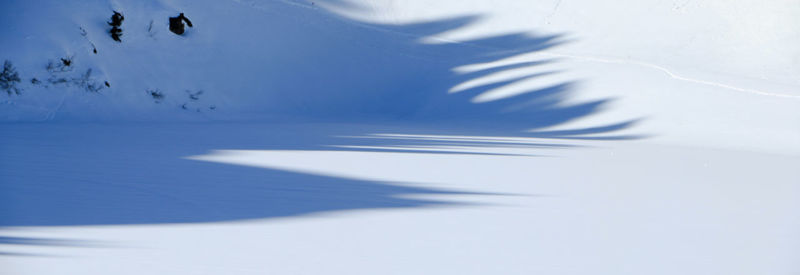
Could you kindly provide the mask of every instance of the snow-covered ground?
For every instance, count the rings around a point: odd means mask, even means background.
[[[686,1],[630,0],[607,3],[586,0],[488,1],[467,0],[413,1],[278,0],[170,1],[165,0],[11,1],[0,3],[0,59],[10,61],[20,76],[20,94],[0,93],[0,274],[796,274],[800,273],[800,116],[800,47],[800,7],[791,1]],[[107,33],[111,9],[124,13],[122,44],[112,40]],[[195,24],[181,37],[167,29],[167,18],[182,12]]]

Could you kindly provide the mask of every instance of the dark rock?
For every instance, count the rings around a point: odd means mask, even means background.
[[[122,23],[123,20],[124,22],[124,16],[120,13],[116,11],[113,11],[114,13],[111,18],[111,22],[106,22],[110,25],[116,27],[120,27]]]
[[[170,31],[171,31],[176,34],[181,35],[185,32],[185,25],[183,24],[184,20],[189,27],[194,27],[189,19],[185,17],[183,13],[180,13],[180,15],[176,17],[170,17],[169,20],[169,25]]]

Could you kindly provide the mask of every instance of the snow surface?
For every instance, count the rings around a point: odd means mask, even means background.
[[[580,0],[492,1],[184,0],[9,1],[0,3],[0,59],[12,61],[22,79],[20,95],[0,95],[0,274],[796,274],[800,273],[800,172],[800,28],[800,7],[793,1],[690,1],[629,0],[610,2]],[[109,39],[107,23],[113,9],[124,13],[122,44]],[[181,37],[168,32],[167,18],[182,12],[195,24]],[[48,70],[47,63],[60,64],[60,58],[72,58],[72,65]],[[87,83],[102,89],[88,92]]]

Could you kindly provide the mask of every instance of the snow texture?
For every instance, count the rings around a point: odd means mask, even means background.
[[[0,60],[6,62],[0,94],[0,274],[798,274],[800,247],[800,115],[800,47],[800,7],[792,1],[691,1],[627,0],[611,2],[580,0],[493,1],[289,0],[146,0],[26,1],[10,0],[0,3]],[[192,23],[181,36],[169,31],[168,19],[183,12]],[[112,11],[123,13],[120,41],[114,41],[109,33]]]

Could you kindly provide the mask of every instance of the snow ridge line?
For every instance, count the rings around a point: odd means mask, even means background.
[[[665,67],[640,61],[634,60],[615,59],[566,54],[548,51],[537,51],[536,54],[570,58],[586,61],[602,63],[637,65],[661,71],[671,78],[676,80],[689,82],[747,93],[765,96],[800,100],[800,95],[793,95],[769,92],[753,89],[743,88],[723,83],[685,77],[677,74]],[[464,45],[474,47],[509,51],[509,49],[480,45],[472,43],[432,36],[425,36],[383,28],[354,21],[345,20],[354,25],[383,32],[417,38],[421,40],[426,39],[435,40],[443,42]],[[279,0],[282,2],[291,5],[310,9],[319,10],[312,6],[306,5],[289,0]],[[325,12],[333,15],[336,18],[344,21],[344,16],[325,10]],[[253,5],[254,8],[263,9],[263,7]],[[238,3],[243,4],[240,0],[232,0]]]

